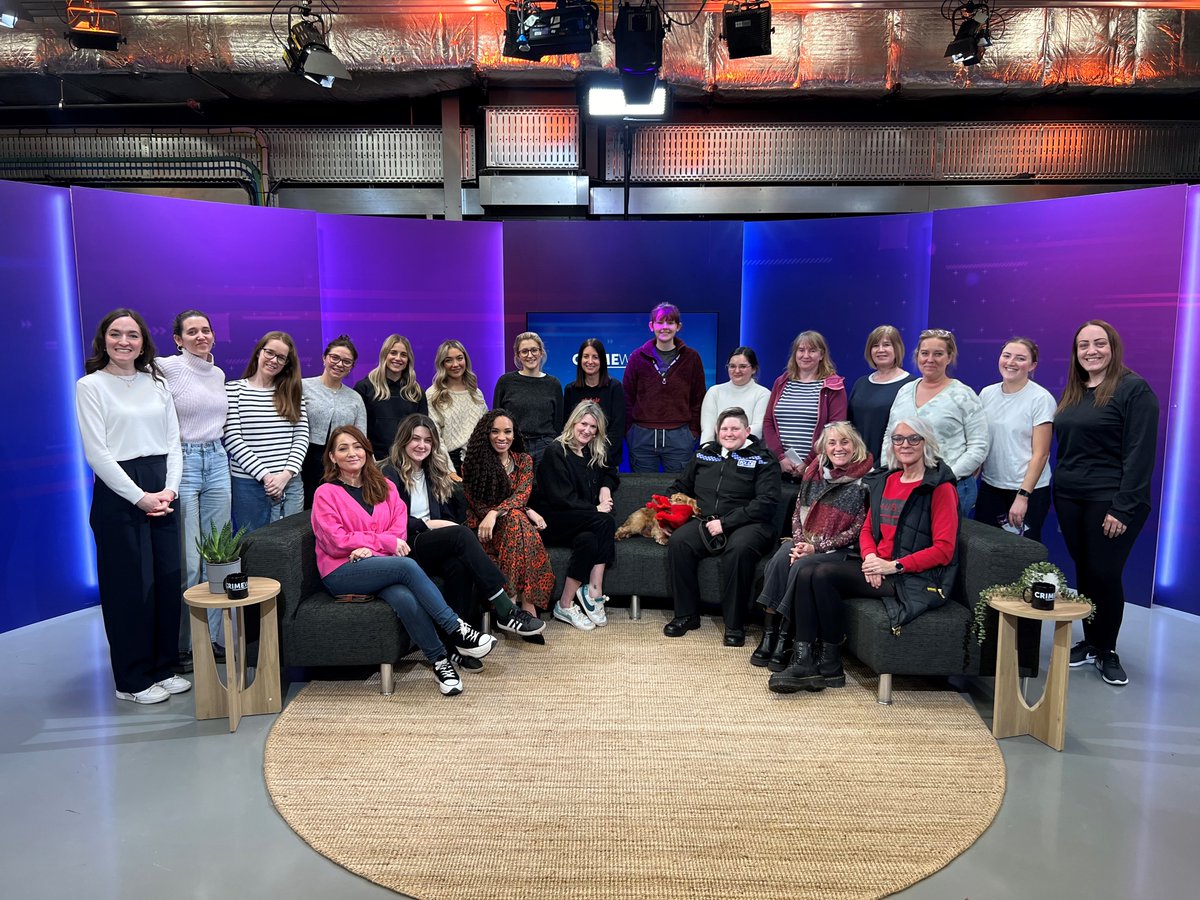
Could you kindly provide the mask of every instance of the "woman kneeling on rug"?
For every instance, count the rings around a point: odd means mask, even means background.
[[[775,672],[783,670],[790,660],[793,643],[790,625],[793,619],[792,605],[797,577],[805,567],[824,561],[843,560],[857,551],[857,543],[866,517],[867,489],[862,479],[874,467],[874,459],[856,429],[846,420],[825,425],[816,442],[818,456],[808,464],[803,474],[792,523],[792,538],[784,540],[768,564],[758,603],[764,607],[764,636],[751,657],[754,666],[768,666]]]
[[[328,436],[323,483],[316,490],[312,512],[318,568],[327,589],[335,595],[376,594],[390,604],[406,630],[430,662],[441,693],[451,695],[462,693],[461,681],[438,636],[437,627],[450,636],[460,655],[478,658],[488,655],[496,640],[472,627],[447,606],[438,590],[412,558],[406,541],[408,512],[395,487],[375,465],[370,442],[356,426],[340,426]]]
[[[429,574],[443,578],[443,592],[460,615],[469,620],[478,614],[475,592],[495,609],[497,628],[519,635],[534,635],[544,630],[545,624],[516,606],[504,591],[506,579],[483,549],[474,533],[462,524],[465,519],[465,502],[455,486],[448,458],[441,450],[438,430],[431,418],[423,414],[410,414],[399,423],[383,473],[395,486],[408,511],[407,534],[412,558]],[[479,668],[471,663],[467,657],[461,662],[465,668]]]
[[[879,598],[884,604],[893,633],[928,610],[943,605],[956,577],[959,504],[953,472],[937,455],[938,447],[929,424],[915,416],[898,421],[890,436],[892,471],[878,473],[869,479],[869,510],[859,538],[862,560],[823,562],[805,568],[798,577],[792,603],[797,638],[789,667],[771,676],[769,690],[785,693],[845,686],[840,647],[845,636],[844,603],[846,598]]]

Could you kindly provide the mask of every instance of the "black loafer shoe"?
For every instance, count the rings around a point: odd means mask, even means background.
[[[216,662],[224,662],[226,659],[226,651],[224,647],[214,642],[212,645],[213,654]]]
[[[193,672],[194,667],[192,653],[189,651],[180,652],[177,663],[172,668],[173,673],[181,675]]]
[[[723,646],[732,647],[741,647],[745,645],[745,632],[741,629],[726,629],[724,635]]]
[[[544,635],[539,633],[540,634],[524,635],[520,635],[520,638],[527,643],[538,645],[545,645],[546,641]]]
[[[685,635],[688,631],[695,630],[700,628],[700,619],[698,615],[682,617],[676,617],[664,626],[663,632],[666,637],[679,637]]]
[[[458,669],[475,671],[483,668],[483,661],[480,659],[464,656],[456,652],[451,652],[448,657],[453,665]]]

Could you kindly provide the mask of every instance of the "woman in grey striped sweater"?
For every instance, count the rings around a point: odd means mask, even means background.
[[[303,490],[299,477],[309,441],[307,415],[302,395],[299,362],[293,341],[285,332],[271,331],[257,343],[241,379],[227,383],[228,409],[224,437],[230,460],[233,514],[236,525],[251,531],[303,509]]]

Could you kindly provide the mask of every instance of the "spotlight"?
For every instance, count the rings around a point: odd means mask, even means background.
[[[991,29],[992,14],[987,5],[969,0],[947,13],[943,9],[943,14],[950,21],[953,29],[955,22],[961,20],[954,32],[955,39],[947,46],[944,56],[957,65],[972,66],[978,63],[983,57],[985,48],[991,46],[993,42]]]
[[[548,55],[583,53],[590,52],[598,40],[599,6],[589,0],[556,0],[553,6],[536,0],[525,0],[506,8],[506,30],[502,54],[507,57],[537,61]]]
[[[0,27],[15,28],[18,16],[15,12],[11,12],[6,9],[0,11]]]
[[[606,118],[619,118],[627,120],[660,120],[666,117],[669,97],[667,87],[660,82],[656,82],[648,102],[644,103],[633,103],[628,101],[622,88],[616,84],[594,84],[588,87],[586,98],[586,108],[588,116]]]
[[[659,7],[650,0],[644,0],[643,5],[635,7],[628,3],[622,3],[619,8],[614,33],[616,65],[620,72],[622,88],[627,103],[642,105],[650,102],[657,84],[657,75],[662,63],[662,47],[666,30]]]
[[[771,6],[767,0],[734,0],[725,4],[723,14],[723,36],[727,43],[729,59],[737,59],[771,54],[771,35],[774,30],[771,24]]]
[[[284,60],[289,70],[325,88],[332,88],[335,79],[351,80],[351,76],[345,66],[329,49],[327,37],[328,29],[321,15],[313,13],[310,0],[301,1],[288,9],[288,39],[284,47]],[[293,16],[298,17],[294,23]]]
[[[66,8],[68,31],[64,32],[64,36],[74,49],[93,49],[111,51],[116,51],[121,43],[127,43],[127,39],[120,31],[120,22],[118,13],[112,10],[96,7],[93,0],[69,0]]]

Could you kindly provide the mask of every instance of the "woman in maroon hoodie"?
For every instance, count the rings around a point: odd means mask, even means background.
[[[816,455],[814,440],[830,422],[847,420],[848,401],[843,379],[836,374],[836,368],[829,354],[827,342],[818,331],[805,331],[796,336],[791,348],[787,369],[774,383],[763,424],[764,442],[780,461],[783,477],[798,481],[809,463]]]

